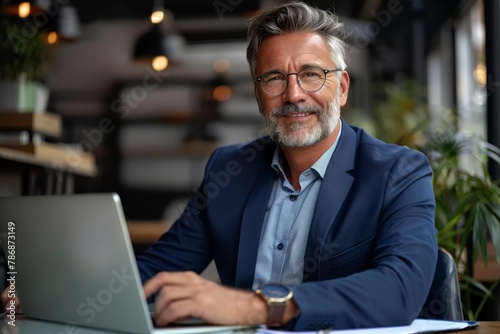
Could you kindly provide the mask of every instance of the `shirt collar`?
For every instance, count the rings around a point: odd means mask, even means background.
[[[313,170],[322,178],[324,178],[328,164],[338,144],[342,131],[342,123],[340,120],[340,127],[338,135],[334,143],[330,146],[328,150],[324,152],[322,156],[309,168]],[[284,162],[283,164],[284,157],[279,146],[277,146],[274,153],[271,166],[275,170],[282,175],[282,177],[286,178],[284,170]]]

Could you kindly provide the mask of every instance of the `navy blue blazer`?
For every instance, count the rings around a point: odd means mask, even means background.
[[[323,328],[348,328],[408,325],[418,315],[432,282],[437,256],[436,230],[434,226],[434,197],[431,181],[431,169],[427,159],[421,152],[379,141],[360,129],[343,122],[343,127],[337,148],[330,161],[319,193],[307,243],[303,271],[304,283],[294,288],[294,299],[300,309],[300,314],[290,326],[295,330],[307,330]],[[190,270],[200,273],[214,258],[221,281],[225,285],[248,289],[252,286],[263,219],[273,184],[278,175],[270,165],[276,144],[266,137],[245,144],[223,147],[216,150],[208,161],[203,182],[180,217],[155,245],[137,258],[142,280],[145,281],[159,271],[179,271]]]

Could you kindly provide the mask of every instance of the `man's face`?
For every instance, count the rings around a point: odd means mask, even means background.
[[[347,99],[349,84],[348,72],[342,71],[340,82],[337,78],[338,72],[331,72],[326,75],[326,81],[323,87],[315,92],[307,92],[300,87],[297,82],[297,75],[288,75],[288,86],[282,94],[274,96],[270,95],[263,91],[260,82],[255,83],[256,97],[268,131],[272,138],[284,146],[299,147],[311,146],[321,141],[332,134],[339,123],[340,115],[340,107],[345,105]],[[259,77],[263,74],[270,71],[279,71],[285,74],[296,73],[308,66],[313,66],[329,70],[338,68],[331,59],[330,50],[322,37],[315,33],[309,32],[295,32],[279,36],[272,36],[265,39],[261,45],[257,58],[255,76]]]

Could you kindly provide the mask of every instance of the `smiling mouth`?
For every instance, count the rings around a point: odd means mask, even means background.
[[[308,116],[314,114],[314,112],[309,112],[305,113],[289,113],[285,115],[282,116],[289,117],[303,117]]]
[[[298,118],[296,119],[307,117],[316,114],[319,118],[323,110],[319,106],[311,105],[311,106],[295,104],[288,104],[290,105],[285,105],[277,108],[271,112],[271,116],[275,117]]]

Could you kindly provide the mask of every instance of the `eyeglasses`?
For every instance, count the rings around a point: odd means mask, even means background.
[[[296,75],[297,83],[304,91],[312,93],[321,89],[324,85],[326,81],[326,74],[343,70],[339,68],[330,70],[324,69],[314,66],[308,66],[301,69],[299,72],[286,74],[279,71],[273,71],[267,72],[255,79],[256,82],[260,82],[263,91],[269,95],[276,96],[281,95],[286,89],[288,85],[288,77],[291,75]]]

